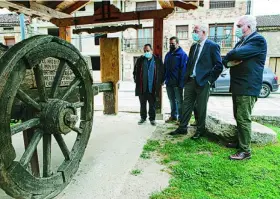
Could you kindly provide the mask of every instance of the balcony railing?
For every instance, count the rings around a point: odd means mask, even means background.
[[[153,47],[153,38],[134,38],[132,39],[123,39],[123,51],[130,52],[142,52],[145,44],[151,44]],[[168,49],[168,44],[169,46],[168,39],[169,38],[164,38],[163,45],[163,49],[166,50]]]
[[[228,1],[224,1],[216,0],[214,1],[210,1],[210,7],[209,7],[210,9],[223,8],[230,8],[235,7],[235,0]]]
[[[233,35],[224,35],[222,36],[208,36],[208,39],[212,40],[218,44],[220,45],[221,49],[230,49],[234,47],[235,45],[239,40],[239,38]]]

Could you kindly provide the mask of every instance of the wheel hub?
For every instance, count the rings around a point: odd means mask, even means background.
[[[70,132],[72,127],[74,127],[78,120],[78,116],[76,114],[76,109],[69,103],[65,101],[56,99],[50,99],[46,105],[43,105],[43,110],[41,116],[41,120],[44,122],[41,122],[45,125],[43,127],[46,133],[54,134],[55,133],[66,134]]]

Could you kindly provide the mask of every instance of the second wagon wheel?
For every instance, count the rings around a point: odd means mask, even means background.
[[[16,198],[52,198],[62,191],[70,181],[77,170],[88,142],[92,128],[93,118],[93,100],[92,79],[86,63],[82,56],[74,46],[56,37],[47,36],[35,36],[25,40],[15,45],[0,58],[0,144],[1,148],[0,153],[0,187],[6,191],[6,193]],[[26,117],[22,122],[13,126],[10,125],[12,108],[17,101],[23,105]],[[42,65],[46,60],[59,63],[53,71],[52,81],[48,80],[50,71],[46,71]],[[18,143],[23,143],[22,138],[22,131],[25,136],[25,147],[20,147]],[[29,83],[33,81],[34,87],[30,87],[25,85],[26,80]]]

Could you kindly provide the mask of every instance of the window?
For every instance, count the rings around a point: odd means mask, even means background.
[[[137,32],[137,44],[138,48],[142,48],[144,45],[149,43],[149,44],[153,45],[153,28],[144,28],[142,29],[138,29]]]
[[[188,39],[188,25],[179,25],[181,26],[176,26],[176,33],[177,37],[181,40]]]
[[[156,10],[157,6],[157,1],[148,1],[146,2],[136,2],[136,11],[152,10]]]
[[[13,31],[14,29],[14,27],[3,27],[3,30],[6,31]]]
[[[100,56],[91,56],[90,59],[91,57],[92,70],[96,71],[100,71]]]
[[[230,8],[235,7],[235,0],[228,0],[230,1],[222,0],[210,0],[210,4],[209,7],[210,9],[225,8]]]
[[[233,29],[233,24],[210,24],[209,27],[209,39],[211,39],[218,43],[222,47],[229,47],[229,48],[233,46],[234,42]]]
[[[4,37],[5,43],[5,45],[10,47],[14,45],[15,43],[15,37]]]
[[[59,29],[57,28],[48,28],[48,35],[56,36],[59,37]]]

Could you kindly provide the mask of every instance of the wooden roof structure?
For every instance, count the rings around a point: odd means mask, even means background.
[[[49,21],[60,27],[64,27],[74,25],[79,25],[101,23],[123,21],[134,20],[147,19],[160,18],[164,18],[174,11],[174,7],[179,7],[187,10],[192,9],[196,9],[198,6],[198,0],[181,1],[179,0],[159,0],[159,4],[161,5],[162,9],[149,11],[122,12],[108,1],[101,1],[104,2],[104,6],[102,2],[102,7],[94,13],[94,15],[82,17],[74,17],[70,14],[76,11],[83,7],[91,1],[89,0],[73,0],[57,1],[35,0],[24,1],[24,0],[19,1],[9,0],[2,0],[0,3],[0,8],[6,8],[10,10],[18,13],[22,13],[28,16],[41,18],[40,19]]]

